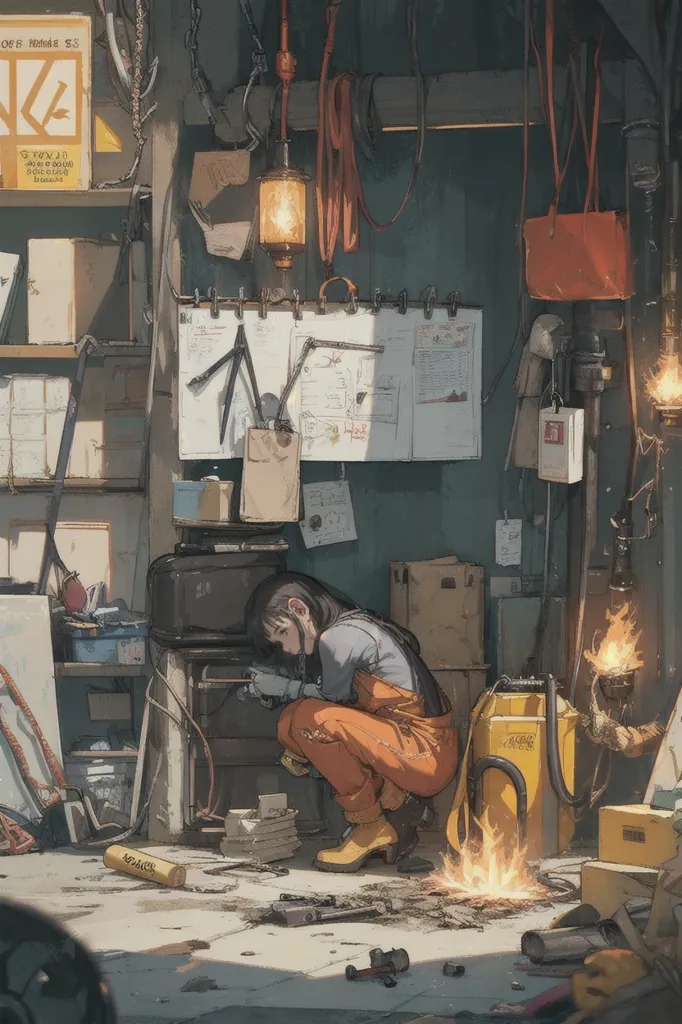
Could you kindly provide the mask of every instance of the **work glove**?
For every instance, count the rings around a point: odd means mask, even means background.
[[[314,684],[304,683],[300,680],[293,680],[278,674],[258,669],[253,669],[247,674],[251,680],[248,688],[249,692],[268,706],[295,701],[303,697],[322,697],[319,688]]]

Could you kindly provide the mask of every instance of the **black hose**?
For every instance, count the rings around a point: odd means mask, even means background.
[[[527,826],[527,790],[525,780],[522,773],[518,767],[506,758],[496,755],[487,755],[477,760],[470,771],[470,783],[474,793],[474,815],[480,819],[482,806],[482,783],[484,774],[491,769],[496,769],[504,773],[509,779],[515,790],[517,802],[517,813],[518,831],[520,840],[525,839]]]
[[[574,808],[581,807],[586,803],[588,798],[584,795],[580,796],[573,795],[568,791],[563,775],[560,758],[558,737],[557,682],[550,674],[547,678],[546,703],[546,742],[549,778],[554,794],[561,803]]]

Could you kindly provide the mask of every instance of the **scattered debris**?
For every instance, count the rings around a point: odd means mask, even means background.
[[[515,991],[525,991],[525,985],[515,979],[511,984],[511,989]]]
[[[240,954],[240,955],[246,957],[251,957],[256,956],[256,953],[252,951],[245,951]]]
[[[384,910],[382,906],[367,906],[343,910],[334,907],[327,909],[322,909],[316,904],[280,903],[273,904],[272,910],[276,919],[287,927],[299,927],[317,923],[343,921],[378,915]]]
[[[443,975],[449,977],[462,977],[465,973],[465,966],[453,961],[446,961],[443,967]]]
[[[408,972],[410,965],[409,955],[405,949],[393,949],[387,952],[378,948],[370,951],[370,967],[358,970],[354,965],[347,965],[345,972],[346,980],[353,981],[370,977],[382,977],[385,986],[393,988],[396,984],[395,974]]]
[[[197,951],[210,949],[210,943],[203,940],[192,940],[194,939],[146,950],[145,953],[152,955],[188,955]]]
[[[217,983],[214,979],[204,976],[198,976],[186,982],[182,987],[180,992],[187,993],[204,993],[210,991],[214,991],[220,989]]]
[[[277,876],[284,877],[289,876],[289,869],[278,865],[270,864],[261,864],[251,861],[242,860],[223,865],[213,868],[204,870],[205,874],[211,876],[218,876],[227,872],[240,870],[259,873],[270,873]]]

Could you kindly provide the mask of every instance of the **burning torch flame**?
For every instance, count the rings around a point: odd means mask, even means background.
[[[656,406],[665,407],[682,407],[682,368],[678,354],[662,355],[658,364],[657,371],[646,379],[646,387],[648,395]]]
[[[584,652],[586,660],[591,664],[597,674],[611,677],[628,673],[642,667],[644,663],[638,647],[641,631],[636,631],[634,614],[627,603],[616,613],[606,612],[608,625],[605,636],[596,650],[588,650]]]
[[[480,839],[469,838],[463,846],[458,863],[449,857],[444,858],[444,867],[430,887],[472,907],[483,907],[492,903],[516,903],[536,901],[547,898],[547,890],[530,875],[526,862],[526,851],[516,840],[511,846],[506,843],[504,835],[495,831],[489,823],[487,810],[478,824],[482,834]]]

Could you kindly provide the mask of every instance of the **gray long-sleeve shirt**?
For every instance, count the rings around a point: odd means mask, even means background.
[[[342,703],[348,702],[353,688],[353,678],[356,671],[362,671],[379,677],[405,690],[413,692],[417,689],[414,671],[396,639],[377,622],[372,621],[361,615],[356,616],[349,614],[323,632],[319,640],[319,655],[321,666],[320,690],[327,700]]]

